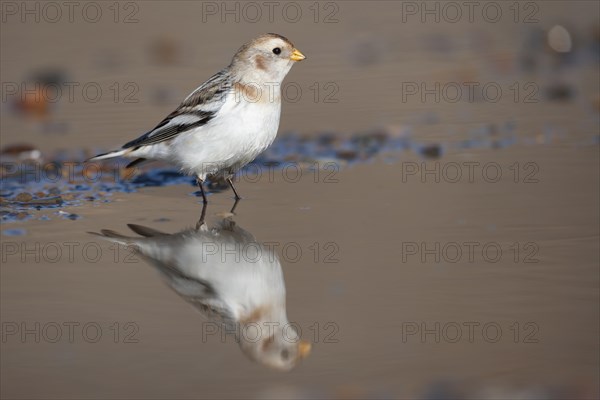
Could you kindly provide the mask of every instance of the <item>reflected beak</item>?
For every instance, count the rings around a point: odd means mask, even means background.
[[[303,358],[307,357],[310,353],[311,349],[311,343],[310,343],[306,341],[300,341],[298,345],[298,350],[299,358]]]
[[[298,50],[294,48],[292,53],[290,57],[291,60],[296,61],[301,61],[305,59],[306,57]]]

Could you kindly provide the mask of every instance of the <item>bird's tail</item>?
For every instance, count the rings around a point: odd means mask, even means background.
[[[86,232],[98,236],[99,236],[109,241],[125,245],[129,245],[134,244],[135,238],[126,236],[112,230],[102,229],[100,233],[94,232]]]
[[[119,150],[113,151],[106,153],[100,154],[86,160],[86,162],[96,161],[118,157],[124,155],[131,150],[129,149],[122,149],[124,150]]]
[[[158,236],[164,236],[169,234],[151,228],[139,225],[133,224],[127,224],[128,227],[135,233],[139,234],[142,238],[138,237],[128,236],[124,235],[112,230],[104,229],[101,230],[100,233],[94,232],[87,232],[91,234],[101,237],[109,241],[127,245],[137,244],[140,239]]]

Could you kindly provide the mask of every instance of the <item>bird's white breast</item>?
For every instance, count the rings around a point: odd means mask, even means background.
[[[245,165],[253,160],[273,142],[277,133],[280,118],[281,102],[279,96],[275,97],[266,93],[262,94],[258,97],[249,97],[236,91],[232,91],[215,117],[205,125],[176,138],[173,143],[178,158],[172,157],[171,162],[178,164],[187,172],[191,172],[201,176],[208,174],[220,174],[227,175],[238,170]]]

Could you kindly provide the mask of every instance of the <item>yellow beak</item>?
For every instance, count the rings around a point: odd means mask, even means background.
[[[310,354],[311,348],[311,343],[306,341],[300,341],[298,345],[298,354],[300,358],[304,358],[308,356]]]
[[[291,60],[296,61],[301,61],[305,59],[306,57],[298,50],[294,48],[292,53],[290,57]]]

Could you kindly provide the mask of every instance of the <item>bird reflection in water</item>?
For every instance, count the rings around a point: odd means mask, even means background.
[[[310,343],[300,339],[296,331],[287,319],[286,308],[286,291],[280,261],[273,251],[257,241],[251,233],[239,227],[233,220],[233,214],[229,213],[210,229],[204,221],[205,208],[195,229],[188,229],[172,234],[164,233],[152,228],[131,224],[127,226],[139,236],[126,236],[110,230],[103,230],[97,234],[110,241],[133,247],[138,254],[156,268],[166,283],[177,293],[212,321],[219,322],[226,333],[233,333],[243,353],[252,360],[269,367],[287,371],[295,367],[310,351]]]

